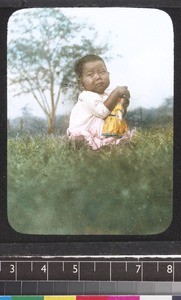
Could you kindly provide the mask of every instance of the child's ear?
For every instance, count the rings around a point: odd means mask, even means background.
[[[81,78],[79,78],[78,81],[78,85],[80,90],[83,91],[84,89],[84,88]]]

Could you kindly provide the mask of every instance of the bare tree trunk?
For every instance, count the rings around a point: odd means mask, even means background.
[[[48,116],[48,134],[54,134],[55,132],[55,115],[53,112],[52,114]]]
[[[50,96],[51,104],[50,106],[51,112],[48,117],[48,134],[54,134],[55,132],[55,109],[54,92],[54,78],[53,74],[51,74],[50,87]],[[50,68],[51,70],[51,66],[50,64]]]
[[[25,123],[23,119],[21,119],[19,123],[19,127],[21,131],[24,129],[24,123]]]

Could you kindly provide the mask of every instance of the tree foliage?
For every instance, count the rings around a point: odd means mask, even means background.
[[[159,106],[156,108],[147,108],[139,107],[129,111],[128,112],[126,116],[129,125],[139,127],[146,128],[162,126],[164,127],[170,124],[173,124],[173,97],[169,97],[169,98],[164,99],[163,103]]]
[[[105,53],[108,49],[107,45],[97,45],[95,44],[97,34],[94,29],[85,24],[76,21],[68,17],[58,8],[43,8],[39,9],[33,9],[26,11],[19,11],[11,17],[10,25],[10,31],[8,48],[9,83],[15,87],[16,95],[27,94],[32,94],[46,116],[49,123],[49,133],[54,133],[54,124],[56,112],[62,96],[62,90],[66,91],[66,87],[74,86],[74,95],[72,92],[71,97],[76,94],[75,90],[77,89],[73,67],[75,60],[88,53],[92,53],[101,55]]]

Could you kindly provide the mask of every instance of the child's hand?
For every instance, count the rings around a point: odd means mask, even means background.
[[[108,97],[105,101],[104,104],[109,110],[111,112],[118,103],[120,98],[127,98],[127,104],[128,102],[130,97],[130,93],[127,87],[125,86],[119,86],[115,88]]]
[[[129,106],[130,100],[129,101],[130,97],[130,93],[128,89],[129,88],[122,86],[124,87],[116,87],[118,88],[120,93],[122,93],[122,96],[120,98],[120,102],[123,107],[124,111],[123,109],[122,116],[124,117],[126,115],[127,111],[127,107]]]
[[[126,108],[129,106],[130,102],[129,98],[125,95],[121,98],[121,103],[125,109]]]
[[[130,97],[130,93],[127,87],[125,86],[118,86],[116,89],[118,90],[120,97],[121,98],[128,99],[129,101]]]

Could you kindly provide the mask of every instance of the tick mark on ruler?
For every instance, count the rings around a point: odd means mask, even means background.
[[[125,270],[127,273],[127,261],[125,264]]]
[[[159,272],[159,262],[157,262],[157,272]]]
[[[62,270],[64,273],[64,262],[62,262]]]
[[[33,262],[31,262],[31,269],[30,269],[32,273],[33,269]]]
[[[96,272],[96,262],[94,262],[94,272]]]

